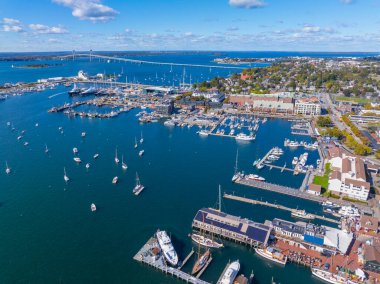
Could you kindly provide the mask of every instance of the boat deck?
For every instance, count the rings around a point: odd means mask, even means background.
[[[167,265],[163,255],[161,253],[154,255],[149,251],[154,248],[158,248],[158,242],[155,237],[151,237],[137,253],[133,258],[135,260],[139,262],[144,263],[157,269],[161,271],[166,274],[169,274],[189,283],[198,284],[209,284],[209,283],[198,278],[190,275],[184,272],[177,268],[171,267]]]

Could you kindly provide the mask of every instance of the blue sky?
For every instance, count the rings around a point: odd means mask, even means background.
[[[160,0],[1,0],[0,11],[0,52],[25,51],[87,50],[235,50],[312,51],[380,51],[380,0]]]

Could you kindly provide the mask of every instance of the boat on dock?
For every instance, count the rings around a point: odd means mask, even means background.
[[[144,189],[145,188],[140,182],[140,181],[137,171],[136,174],[136,184],[133,190],[133,192],[136,196],[140,194]]]
[[[282,252],[275,248],[270,246],[267,247],[263,249],[257,248],[256,247],[255,251],[258,255],[269,260],[279,264],[285,265],[287,261],[287,257],[282,254]]]
[[[221,280],[217,283],[220,284],[232,284],[234,281],[240,269],[240,265],[239,260],[235,260],[237,261],[232,262],[228,267],[221,278]]]
[[[297,218],[308,220],[312,220],[316,218],[315,217],[313,214],[308,213],[307,214],[305,210],[294,210],[291,212],[291,216]]]
[[[205,253],[198,258],[192,269],[192,270],[191,274],[193,275],[198,273],[199,271],[203,269],[209,260],[211,256],[210,250],[208,248]]]
[[[176,266],[178,263],[178,256],[173,246],[170,238],[166,232],[167,231],[163,231],[157,230],[156,235],[158,242],[159,245],[165,258],[172,266]]]
[[[330,201],[324,201],[322,204],[323,207],[325,208],[329,208],[335,210],[339,209],[342,207],[338,204],[334,203]]]
[[[356,282],[348,282],[348,280],[346,278],[336,274],[320,269],[316,268],[312,268],[311,270],[313,275],[322,280],[325,282],[335,284],[351,284]]]
[[[222,248],[224,245],[206,237],[198,234],[194,234],[194,232],[191,236],[191,239],[198,244],[206,247],[213,248]]]
[[[241,141],[251,141],[255,140],[255,136],[251,135],[247,135],[243,133],[239,133],[235,138],[236,140]]]
[[[254,174],[248,174],[250,175],[246,175],[245,178],[249,180],[264,181],[265,181],[265,178],[262,177]]]

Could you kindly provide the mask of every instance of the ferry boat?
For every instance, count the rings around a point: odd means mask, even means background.
[[[90,207],[92,212],[95,212],[97,209],[95,204],[93,202]]]
[[[197,132],[200,136],[208,136],[209,134],[210,133],[206,130],[202,130],[204,129],[201,130]]]
[[[136,196],[140,194],[144,189],[144,187],[140,182],[139,177],[136,171],[136,184],[133,190],[133,192]]]
[[[142,151],[139,151],[139,155],[140,157],[144,155],[144,150],[140,150]]]
[[[192,240],[198,244],[206,247],[215,248],[222,248],[223,246],[223,244],[210,239],[205,237],[201,235],[196,234],[192,234],[191,237]]]
[[[118,182],[118,178],[119,177],[115,176],[112,181],[113,184],[116,184]]]
[[[312,268],[311,270],[313,275],[322,280],[329,283],[336,284],[344,284],[355,283],[348,280],[346,278],[336,274],[317,268]]]
[[[167,234],[166,231],[162,231],[158,230],[156,233],[157,240],[160,247],[165,258],[171,265],[176,266],[178,263],[178,256],[173,246],[170,238]]]
[[[302,219],[311,220],[315,219],[315,216],[309,213],[305,213],[307,212],[304,210],[294,210],[291,212],[291,216],[294,217]]]
[[[211,256],[210,250],[209,249],[201,256],[200,256],[194,265],[192,269],[192,270],[191,274],[193,275],[197,273],[202,269],[204,268]]]
[[[255,251],[258,255],[272,261],[280,264],[285,265],[287,261],[287,257],[286,257],[277,249],[273,247],[269,246],[264,249],[256,248]]]
[[[73,160],[78,163],[81,163],[81,159],[78,157],[74,157]]]
[[[236,260],[229,265],[218,284],[232,284],[238,273],[240,269],[240,264],[238,260]]]
[[[235,138],[236,140],[245,141],[251,141],[255,140],[255,136],[249,135],[247,135],[243,133],[239,133]]]

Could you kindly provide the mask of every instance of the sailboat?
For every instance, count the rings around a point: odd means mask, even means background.
[[[66,173],[65,167],[64,169],[64,181],[67,182],[70,180]]]
[[[232,178],[232,182],[234,182],[241,178],[241,174],[242,173],[238,172],[238,149],[237,151],[235,165],[235,170],[234,174]]]
[[[49,150],[46,144],[45,145],[45,152],[46,154],[50,151]]]
[[[140,143],[141,145],[144,141],[143,136],[141,131],[141,133]]]
[[[10,174],[11,170],[8,165],[6,161],[6,171],[5,169],[6,174]]]
[[[127,165],[124,161],[123,158],[123,154],[122,157],[122,168],[123,170],[127,170],[128,166]]]
[[[115,154],[115,158],[114,159],[116,164],[120,163],[119,162],[118,156],[117,153],[117,149],[116,147]]]
[[[210,250],[208,248],[205,253],[203,255],[199,256],[192,269],[192,273],[193,275],[197,273],[202,269],[203,269],[208,262],[211,256]]]
[[[136,174],[136,184],[133,190],[133,192],[136,196],[140,194],[144,189],[144,187],[140,182],[139,177],[137,171]]]
[[[138,146],[137,142],[137,138],[135,136],[135,141],[134,148],[137,148]]]

